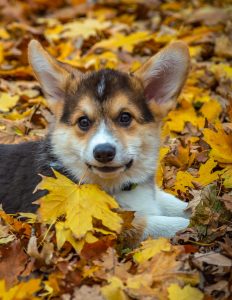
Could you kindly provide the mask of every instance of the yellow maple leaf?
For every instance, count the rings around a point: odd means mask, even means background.
[[[232,165],[227,167],[223,170],[222,171],[222,178],[224,178],[224,180],[223,185],[227,188],[232,188]]]
[[[61,249],[65,242],[68,241],[73,247],[76,251],[76,252],[80,252],[81,251],[83,247],[85,242],[89,243],[93,243],[99,240],[90,232],[87,232],[85,235],[84,239],[78,240],[74,237],[73,233],[65,222],[57,222],[55,226],[56,230],[56,234],[57,244],[58,249]]]
[[[189,48],[190,56],[193,57],[198,57],[202,52],[202,46],[190,46]]]
[[[161,252],[162,251],[169,251],[171,250],[171,246],[170,241],[162,237],[156,240],[152,239],[145,240],[147,241],[142,242],[142,246],[136,250],[135,249],[135,253],[133,256],[134,261],[137,263],[142,263],[148,260],[155,255]]]
[[[196,181],[202,185],[205,186],[218,179],[218,175],[221,173],[218,171],[211,173],[214,168],[215,168],[217,164],[214,160],[215,159],[209,158],[206,163],[201,165],[198,172],[199,176]]]
[[[101,291],[103,295],[106,300],[125,300],[129,299],[123,290],[124,288],[123,281],[122,283],[121,279],[115,276],[113,276],[108,280],[109,284],[101,288]]]
[[[221,125],[219,122],[216,126],[217,132],[207,128],[203,130],[204,136],[204,140],[210,145],[212,149],[210,152],[210,156],[214,158],[217,161],[223,163],[232,163],[232,135],[230,135],[226,134]]]
[[[96,43],[92,49],[100,48],[109,49],[115,49],[122,48],[128,52],[132,52],[135,45],[141,42],[147,41],[147,40],[151,39],[149,32],[145,31],[140,31],[126,36],[120,33],[117,33],[109,39]]]
[[[204,116],[206,118],[210,121],[213,121],[217,119],[221,113],[222,112],[222,108],[218,101],[212,99],[207,102],[204,103],[200,110],[201,112]]]
[[[65,215],[65,222],[59,222],[56,224],[57,240],[58,246],[60,249],[66,240],[70,242],[76,250],[82,248],[83,244],[83,240],[91,244],[97,240],[92,233],[96,232],[100,232],[103,234],[120,233],[122,220],[120,216],[110,209],[118,208],[118,204],[112,197],[107,194],[96,185],[87,184],[83,185],[76,184],[63,175],[56,171],[54,171],[56,178],[50,177],[44,177],[38,187],[40,189],[45,189],[50,192],[39,200],[40,206],[38,213],[43,222],[50,224],[56,223],[58,218]],[[109,231],[100,228],[96,228],[94,225],[94,219],[100,220],[102,223]],[[84,239],[78,242],[74,239],[80,239]]]
[[[210,68],[210,72],[211,70],[216,76],[220,78],[225,77],[231,79],[232,77],[232,67],[227,64],[222,63],[220,64],[212,64]]]
[[[188,172],[186,171],[178,171],[176,178],[175,186],[175,190],[176,192],[179,190],[185,193],[188,187],[193,187],[193,183],[191,182],[196,182],[202,185],[203,186],[205,186],[213,182],[213,181],[218,179],[218,175],[222,172],[218,171],[211,173],[214,168],[217,164],[217,162],[215,162],[213,158],[210,158],[205,164],[201,164],[201,165],[198,172],[198,177],[195,177]]]
[[[78,253],[80,252],[84,245],[85,240],[79,240],[81,241],[76,240],[73,235],[71,230],[66,226],[65,222],[57,222],[55,225],[56,232],[57,248],[60,249],[61,249],[65,242],[68,241],[73,247],[76,251]]]
[[[0,43],[0,65],[4,60],[4,50],[3,45],[4,44]]]
[[[157,169],[156,174],[155,180],[158,186],[161,187],[163,182],[163,169],[162,162],[165,156],[169,151],[169,147],[161,147],[160,149],[159,156],[159,160]]]
[[[196,288],[194,288],[189,285],[186,286],[182,289],[179,285],[175,284],[171,284],[168,288],[168,299],[171,300],[201,300],[204,298],[204,294],[199,290]]]
[[[6,29],[2,27],[0,29],[0,38],[3,39],[9,39],[10,37],[10,36]]]
[[[119,207],[114,199],[103,191],[96,185],[83,185],[81,186],[76,186],[75,192],[70,197],[66,207],[66,222],[77,238],[81,238],[87,231],[91,231],[93,228],[93,218],[101,220],[104,226],[116,232],[120,232],[121,226],[121,218],[115,213],[110,210],[110,209]]]
[[[192,181],[194,181],[195,177],[192,176],[189,172],[185,171],[178,171],[177,176],[176,174],[176,179],[174,187],[176,192],[179,191],[186,192],[187,188],[189,188],[193,187]]]
[[[30,280],[26,282],[22,282],[17,285],[16,285],[9,289],[6,289],[5,280],[0,280],[0,294],[1,300],[22,300],[27,299],[36,300],[41,298],[33,296],[33,295],[41,289],[40,285],[41,281],[40,279],[30,279]]]
[[[201,128],[203,128],[205,122],[203,117],[197,115],[193,107],[188,107],[190,108],[182,108],[171,111],[166,118],[166,125],[168,125],[171,131],[180,132],[183,130],[186,123],[186,122],[190,122],[195,126]]]
[[[95,70],[97,70],[103,67],[106,68],[115,68],[118,64],[118,58],[116,54],[112,52],[108,51],[106,51],[100,54],[94,54],[90,53],[82,57],[77,58],[79,59],[74,58],[74,60],[63,60],[63,62],[72,63],[72,65],[77,66],[75,67],[83,68],[87,69],[91,67],[94,67]]]
[[[17,95],[12,96],[8,93],[2,92],[0,95],[0,111],[7,112],[16,105],[19,99],[19,96]]]
[[[62,38],[68,39],[77,38],[78,36],[82,36],[85,40],[91,36],[95,36],[96,35],[98,30],[103,30],[109,27],[110,26],[110,22],[100,22],[99,20],[95,19],[90,19],[88,18],[83,21],[77,21],[69,22],[63,25],[59,24],[52,28],[48,28],[45,32],[45,35],[48,40],[59,40]]]

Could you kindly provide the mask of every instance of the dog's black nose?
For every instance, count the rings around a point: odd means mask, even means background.
[[[114,159],[116,152],[116,151],[115,147],[108,143],[103,143],[105,144],[100,144],[95,147],[93,151],[94,158],[98,161],[102,163],[106,163],[112,161]]]

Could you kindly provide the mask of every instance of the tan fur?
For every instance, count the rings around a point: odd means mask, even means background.
[[[85,115],[93,122],[95,122],[100,119],[100,113],[99,108],[94,100],[87,96],[84,96],[79,100],[77,105],[74,111],[71,113],[70,118],[70,124],[72,125],[76,125],[78,119],[83,116]]]
[[[135,216],[130,227],[131,228],[123,228],[123,230],[120,236],[120,239],[122,243],[124,248],[128,248],[132,249],[138,246],[141,241],[144,234],[145,229],[147,226],[147,224],[146,217],[142,216]]]
[[[114,122],[121,112],[129,112],[138,123],[141,119],[142,118],[140,110],[136,107],[131,100],[132,99],[129,99],[127,95],[122,92],[118,92],[113,98],[106,102],[106,104],[104,108],[104,112],[105,116],[110,117]]]

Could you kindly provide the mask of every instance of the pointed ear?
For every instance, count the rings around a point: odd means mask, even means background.
[[[58,61],[47,53],[38,41],[33,40],[29,43],[28,50],[28,54],[29,62],[34,72],[36,77],[40,83],[45,94],[49,101],[51,105],[60,100],[64,99],[65,87],[66,87],[67,79],[73,74],[76,78],[80,73],[70,65],[62,63]]]
[[[190,58],[188,48],[186,44],[182,42],[173,42],[150,59],[140,68],[136,71],[135,75],[141,79],[143,83],[145,91],[145,96],[148,101],[153,103],[156,107],[165,108],[167,111],[172,107],[184,84],[188,73]]]

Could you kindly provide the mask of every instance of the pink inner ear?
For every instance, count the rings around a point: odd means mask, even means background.
[[[158,103],[161,103],[164,96],[165,95],[161,92],[160,85],[162,85],[165,83],[157,82],[157,80],[151,80],[145,88],[145,96],[148,101],[153,100],[154,100]]]
[[[168,71],[168,72],[164,70],[158,74],[154,77],[150,79],[148,83],[145,87],[145,97],[146,97],[148,101],[153,100],[154,100],[158,103],[161,103],[170,100],[169,98],[172,86],[172,82],[170,81],[173,73],[171,67]],[[176,88],[175,85],[174,87],[173,85],[173,92]]]
[[[149,102],[152,100],[160,104],[171,101],[175,101],[175,99],[178,95],[185,81],[188,72],[189,64],[189,54],[187,46],[181,42],[175,42],[164,49],[149,60],[137,71],[137,75],[142,79],[145,89],[145,96]]]

